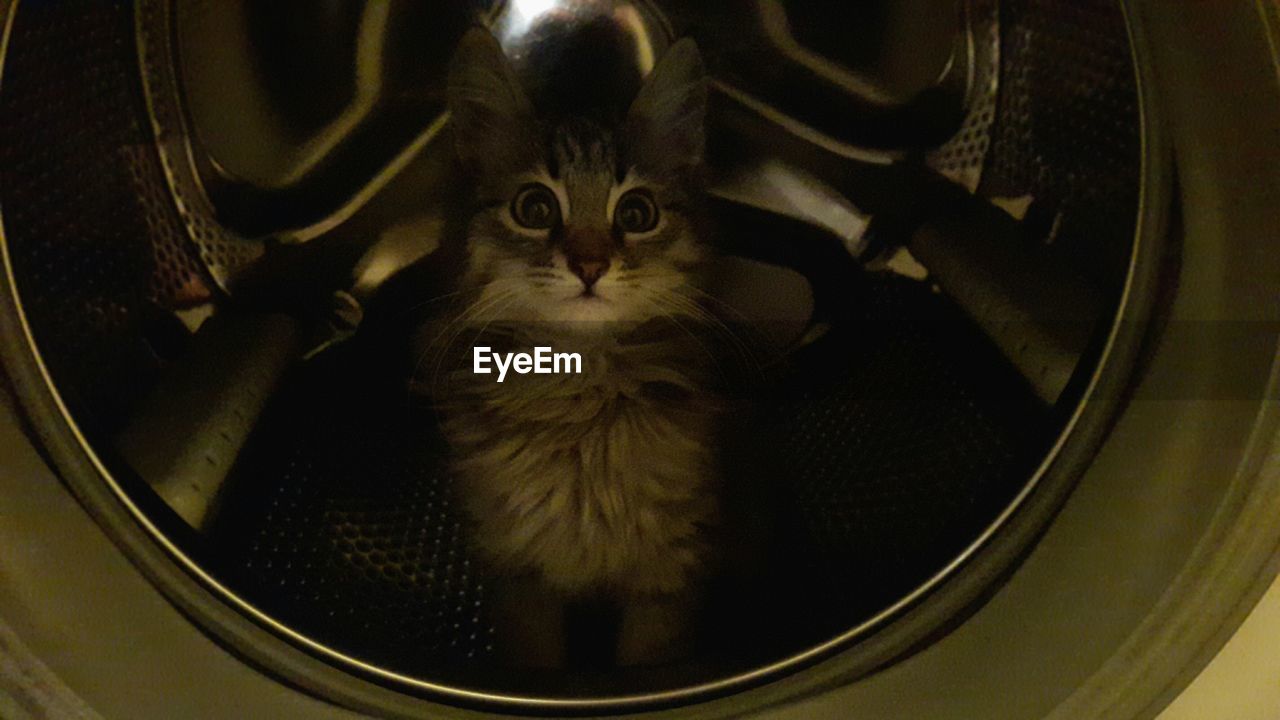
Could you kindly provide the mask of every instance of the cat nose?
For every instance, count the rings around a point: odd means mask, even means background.
[[[609,260],[601,259],[592,259],[594,260],[570,261],[570,268],[582,281],[589,291],[599,279],[606,273],[610,266]]]

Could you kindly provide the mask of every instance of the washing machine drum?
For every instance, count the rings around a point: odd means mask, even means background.
[[[0,90],[0,204],[4,269],[4,364],[29,436],[95,520],[187,620],[266,676],[361,711],[430,716],[447,705],[539,713],[602,713],[743,700],[795,680],[848,683],[907,658],[963,623],[1016,570],[1069,498],[1131,392],[1181,264],[1167,229],[1171,169],[1130,11],[1114,0],[970,0],[928,3],[684,3],[674,0],[268,3],[107,0],[101,2],[9,2]],[[755,500],[771,510],[752,581],[712,588],[693,651],[668,665],[638,668],[586,661],[535,671],[512,671],[495,650],[494,571],[479,553],[431,392],[411,392],[415,333],[448,306],[464,264],[472,188],[456,158],[446,85],[456,46],[474,26],[493,38],[541,112],[616,115],[680,38],[694,38],[707,72],[705,207],[726,270],[736,332],[769,347],[740,393],[750,405],[725,444],[729,475],[761,477]]]

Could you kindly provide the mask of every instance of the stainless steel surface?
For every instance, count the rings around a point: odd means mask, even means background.
[[[152,25],[150,32],[172,34],[173,54],[182,73],[182,101],[191,117],[192,163],[198,168],[201,184],[223,225],[249,238],[273,236],[297,243],[323,234],[349,217],[438,136],[443,126],[442,80],[450,49],[480,8],[477,2],[426,4],[411,2],[256,3],[158,0],[152,6],[172,6],[173,23]]]
[[[219,492],[284,372],[298,357],[302,331],[297,320],[285,315],[225,315],[215,316],[201,325],[184,357],[161,378],[115,441],[123,457],[179,516],[197,530],[206,528],[215,509]]]
[[[902,149],[927,145],[931,136],[908,118],[925,102],[929,121],[951,116],[935,107],[939,97],[952,104],[956,122],[938,137],[955,137],[929,153],[927,163],[973,192],[982,174],[998,80],[998,18],[993,1],[927,2],[912,12],[871,8],[818,15],[763,1],[728,24],[715,7],[613,0],[523,0],[492,5],[458,2],[430,11],[341,2],[320,13],[281,8],[272,12],[239,3],[178,2],[173,51],[183,59],[185,97],[193,122],[190,157],[223,226],[297,243],[326,235],[361,249],[349,279],[360,297],[439,246],[451,197],[440,189],[459,183],[447,166],[450,152],[441,104],[442,54],[434,50],[421,59],[392,61],[404,47],[449,47],[466,17],[489,23],[546,112],[619,112],[674,34],[691,29],[709,48],[719,96],[715,136],[735,154],[759,154],[755,165],[721,158],[716,193],[824,229],[859,258],[865,249],[864,227],[872,215],[912,216],[929,206],[933,192],[915,168],[903,168]],[[888,33],[912,48],[910,62],[889,54],[868,61],[866,52],[837,52],[825,60],[798,38],[825,43],[815,19],[852,24],[869,18],[886,26],[851,27],[857,38]],[[419,164],[438,168],[435,183],[418,183],[400,219],[370,228],[361,209],[396,191],[397,177]],[[346,61],[297,68],[306,94],[254,71],[280,56],[316,57],[328,46]],[[280,275],[298,273],[298,262],[288,256],[250,274],[256,295],[287,282]],[[809,167],[801,181],[787,181],[793,198],[784,209],[769,193],[782,167]],[[154,20],[142,25],[144,38],[171,26],[153,1]],[[418,128],[417,134],[369,130],[387,122],[392,114],[404,128]],[[270,34],[284,11],[304,30]],[[880,148],[884,128],[892,128],[898,140]],[[317,287],[308,293],[320,299],[339,287]],[[211,266],[227,288],[224,268]],[[406,226],[419,231],[416,239],[405,236]],[[908,20],[924,12],[927,23]],[[313,214],[301,226],[299,212]],[[855,122],[869,119],[879,130]],[[773,76],[785,67],[786,81]]]
[[[927,156],[928,165],[973,193],[979,188],[991,140],[991,128],[997,114],[996,104],[999,96],[1001,61],[1000,51],[1001,43],[999,0],[967,0],[964,4],[964,24],[966,31],[962,45],[958,51],[960,57],[967,57],[968,88],[965,119],[960,129],[941,146],[930,151]]]
[[[941,290],[954,297],[1015,366],[1044,402],[1053,406],[1064,394],[1096,333],[1096,324],[1103,311],[1104,296],[1044,250],[1035,240],[1023,236],[1024,228],[997,208],[975,204],[959,212],[933,220],[917,230],[909,245],[912,254],[931,271],[931,278]]]
[[[810,10],[791,17],[783,4],[767,0],[732,13],[714,4],[610,0],[516,0],[494,4],[462,0],[428,6],[411,3],[332,3],[323,7],[184,0],[175,4],[172,24],[164,22],[163,1],[148,0],[142,36],[153,37],[173,28],[172,51],[182,67],[182,98],[191,116],[192,162],[223,226],[247,237],[275,236],[291,241],[307,241],[347,221],[420,152],[448,152],[448,143],[440,143],[444,49],[452,47],[469,21],[483,20],[491,26],[544,105],[567,110],[614,105],[628,98],[673,36],[691,32],[705,47],[729,106],[745,103],[751,112],[793,124],[810,144],[867,157],[935,144],[953,136],[970,109],[964,148],[946,148],[935,158],[939,166],[972,182],[981,155],[974,144],[991,115],[981,110],[993,87],[991,42],[994,19],[989,1],[925,0],[913,13],[929,20],[922,24],[879,3],[817,19]],[[846,24],[859,39],[896,31],[908,51],[877,57],[862,50],[833,61],[804,45],[800,38],[822,37],[826,23]]]
[[[197,160],[201,149],[195,142],[180,89],[181,85],[174,63],[175,51],[172,34],[172,5],[167,2],[145,0],[140,2],[134,20],[142,91],[171,203],[177,210],[185,241],[196,248],[199,260],[214,282],[225,291],[237,271],[259,258],[264,253],[261,243],[244,238],[217,220],[218,210],[210,203]],[[182,254],[186,248],[180,247],[177,254]]]
[[[621,115],[657,61],[673,41],[674,30],[653,2],[626,0],[509,0],[488,24],[542,111],[556,116],[600,112]]]

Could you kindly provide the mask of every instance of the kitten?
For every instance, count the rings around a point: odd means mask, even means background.
[[[556,666],[565,663],[564,606],[572,601],[608,599],[622,610],[615,652],[618,664],[651,664],[672,659],[688,647],[699,588],[714,553],[711,538],[720,515],[714,439],[723,404],[713,388],[719,371],[700,328],[711,317],[700,285],[710,254],[699,213],[706,99],[703,65],[694,41],[680,40],[662,56],[621,121],[611,128],[579,117],[551,122],[539,117],[495,39],[478,28],[463,38],[452,67],[448,98],[458,157],[475,182],[477,210],[469,226],[467,267],[461,282],[466,310],[432,333],[426,356],[441,356],[440,349],[486,345],[505,352],[545,346],[582,355],[582,374],[493,376],[472,374],[470,355],[451,361],[433,389],[453,451],[461,498],[473,518],[481,555],[507,579],[497,593],[499,645],[518,664]]]

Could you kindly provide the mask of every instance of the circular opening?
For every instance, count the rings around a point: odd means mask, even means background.
[[[155,1],[72,10],[52,2],[13,8],[0,97],[0,190],[6,282],[25,332],[4,347],[11,375],[43,380],[22,390],[26,402],[60,411],[40,431],[75,438],[98,472],[67,471],[68,481],[121,537],[149,536],[185,575],[158,570],[155,551],[140,558],[176,598],[192,576],[222,611],[191,614],[230,639],[251,622],[352,675],[452,701],[606,709],[682,701],[739,690],[881,636],[866,665],[883,665],[954,622],[1010,568],[1065,495],[1124,384],[1096,385],[1102,372],[1125,376],[1137,339],[1133,279],[1158,252],[1135,241],[1146,182],[1138,82],[1123,15],[1116,3],[966,2],[958,19],[924,25],[885,7],[791,16],[764,3],[759,13],[733,14],[661,3],[497,3],[483,11],[372,4],[343,18],[287,3],[266,8]],[[438,366],[457,361],[414,338],[460,317],[454,296],[475,264],[476,186],[449,89],[485,58],[456,49],[477,20],[535,109],[528,125],[630,105],[666,73],[693,72],[665,62],[696,44],[707,73],[706,186],[694,196],[709,221],[696,237],[716,250],[711,323],[690,322],[698,352],[682,361],[707,370],[731,412],[715,414],[716,499],[729,522],[715,532],[724,561],[697,577],[701,592],[678,613],[689,642],[653,661],[626,662],[619,644],[629,622],[656,633],[663,619],[628,620],[637,598],[592,585],[543,615],[544,587],[520,587],[495,562],[473,494],[438,372],[421,373],[424,354]],[[548,668],[515,670],[507,640],[512,611],[557,621],[562,652]],[[525,234],[555,223],[522,181],[519,197]],[[470,353],[487,326],[463,321],[445,346]],[[941,609],[925,627],[897,628],[894,619],[925,602]],[[660,146],[644,161],[667,164],[678,154]],[[661,196],[637,204],[642,215],[667,208]],[[647,461],[656,467],[678,451],[661,445]],[[592,547],[606,557],[623,550],[606,540]],[[587,283],[584,259],[565,266]],[[632,222],[642,236],[662,220]],[[258,660],[273,653],[237,645]]]

